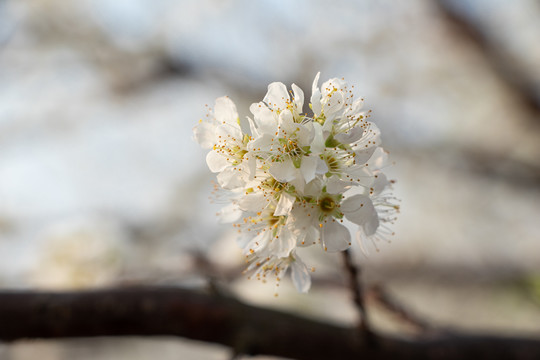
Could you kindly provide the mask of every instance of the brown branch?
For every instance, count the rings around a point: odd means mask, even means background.
[[[369,288],[368,295],[369,298],[396,316],[398,319],[424,333],[430,333],[443,330],[432,325],[399,302],[384,289],[379,285],[374,285]]]
[[[0,291],[0,339],[7,341],[28,338],[52,338],[137,335],[141,336],[162,335],[177,336],[229,346],[238,353],[251,354],[265,354],[300,359],[347,359],[358,358],[381,359],[458,359],[469,358],[494,360],[511,358],[526,359],[540,358],[540,340],[447,334],[442,337],[419,340],[409,340],[379,336],[377,349],[370,347],[358,340],[355,329],[328,324],[276,311],[249,306],[231,298],[218,296],[177,288],[157,288],[148,287],[59,293],[48,292]]]
[[[486,62],[506,85],[510,89],[514,92],[525,107],[536,117],[540,112],[540,98],[537,87],[530,79],[530,75],[523,71],[523,68],[506,52],[490,37],[488,32],[478,23],[469,18],[455,8],[450,0],[438,0],[434,2],[438,7],[443,17],[456,34],[460,34],[464,40],[465,38],[478,49],[483,56]]]
[[[368,345],[375,346],[376,343],[374,334],[370,329],[368,317],[364,302],[364,292],[361,274],[361,268],[354,264],[349,249],[342,252],[345,268],[348,278],[349,287],[353,295],[353,300],[359,314],[358,329],[362,339],[364,339]]]

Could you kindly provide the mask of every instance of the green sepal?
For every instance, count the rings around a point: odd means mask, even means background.
[[[342,144],[334,138],[332,134],[326,139],[325,146],[328,148],[333,148],[337,147]]]

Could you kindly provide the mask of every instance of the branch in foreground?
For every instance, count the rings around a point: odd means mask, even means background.
[[[459,334],[446,334],[436,338],[409,340],[382,336],[378,337],[378,347],[374,349],[359,341],[355,329],[328,324],[280,312],[250,306],[228,297],[214,296],[184,289],[147,287],[62,293],[0,291],[0,340],[14,340],[28,338],[50,338],[137,335],[141,336],[162,335],[177,336],[229,346],[239,353],[252,354],[265,354],[300,359],[350,359],[355,358],[384,359],[461,359],[465,358],[484,359],[527,359],[540,358],[540,340]]]

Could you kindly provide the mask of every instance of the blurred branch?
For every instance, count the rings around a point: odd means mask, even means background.
[[[368,345],[372,346],[376,346],[376,339],[373,332],[371,331],[364,301],[364,290],[361,275],[361,268],[354,264],[349,248],[342,252],[344,263],[348,278],[349,287],[353,295],[354,303],[360,316],[358,324],[358,329],[360,333],[361,339],[365,340]]]
[[[370,347],[358,340],[355,329],[320,322],[276,311],[246,305],[232,298],[175,288],[140,287],[142,288],[110,289],[63,293],[20,291],[0,291],[0,339],[9,341],[28,338],[51,338],[136,335],[143,336],[161,335],[177,336],[229,346],[237,353],[250,354],[265,354],[300,359],[360,358],[379,359],[452,359],[474,358],[479,359],[540,358],[540,340],[498,337],[484,335],[446,334],[426,339],[403,339],[384,336],[378,336],[378,348]]]
[[[497,153],[496,150],[491,152],[479,149],[469,148],[464,148],[463,154],[467,161],[462,163],[463,166],[469,166],[468,170],[482,174],[490,178],[500,178],[506,180],[508,184],[520,187],[528,186],[536,188],[540,183],[540,163],[526,162],[522,160],[504,153]]]
[[[501,49],[500,45],[497,45],[482,26],[456,9],[451,0],[437,0],[435,3],[438,7],[447,23],[454,32],[460,34],[463,38],[468,40],[480,50],[486,61],[503,82],[508,86],[523,104],[532,114],[536,116],[540,115],[540,98],[538,90],[535,85],[530,79],[529,74],[523,72],[523,69],[511,57],[508,53]]]
[[[384,288],[379,285],[374,285],[369,288],[367,296],[374,302],[380,305],[393,314],[400,320],[424,333],[430,333],[438,331],[438,329],[427,322],[411,310],[407,308],[387,292]]]

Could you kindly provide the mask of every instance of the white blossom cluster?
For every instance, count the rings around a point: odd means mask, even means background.
[[[393,222],[399,209],[388,189],[391,183],[382,172],[388,156],[380,146],[380,131],[369,119],[369,111],[363,111],[363,99],[354,99],[352,91],[343,79],[330,79],[318,87],[319,73],[313,83],[308,115],[304,110],[304,92],[293,83],[290,92],[283,83],[275,82],[268,86],[268,91],[262,102],[252,104],[250,108],[253,117],[248,119],[249,131],[243,131],[235,105],[228,97],[217,98],[214,109],[194,129],[194,137],[203,148],[210,149],[206,161],[211,171],[217,173],[216,196],[229,203],[218,214],[224,222],[233,222],[240,235],[239,242],[249,264],[247,271],[254,277],[263,281],[273,277],[279,282],[290,266],[294,285],[301,293],[309,290],[311,283],[308,267],[298,257],[297,248],[320,244],[324,251],[333,252],[345,250],[351,246],[351,234],[343,221],[358,225],[357,238],[360,244],[368,238],[374,243],[392,234],[388,224]]]

